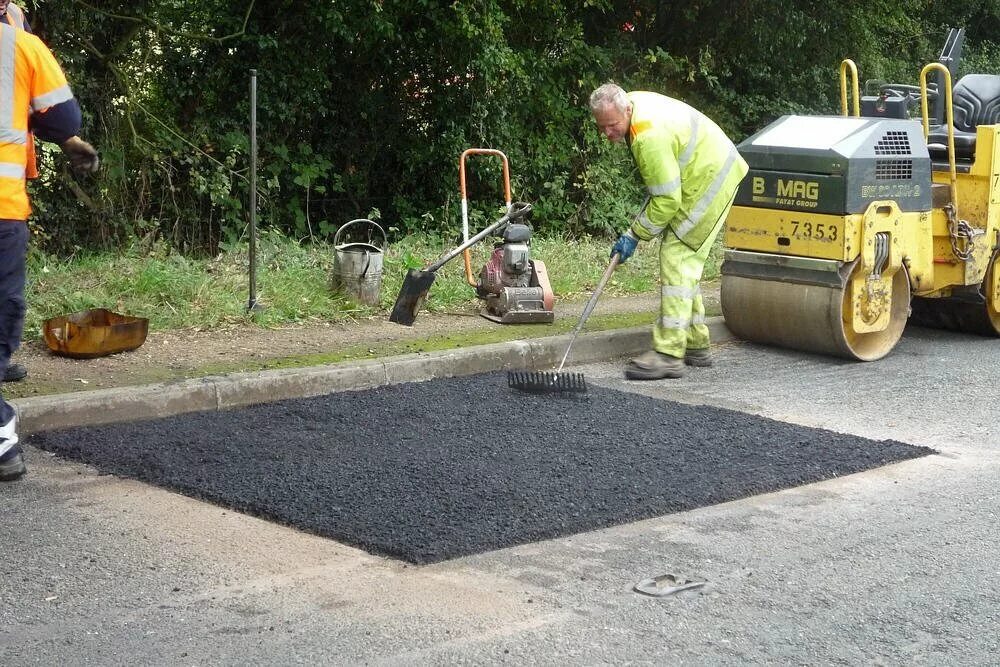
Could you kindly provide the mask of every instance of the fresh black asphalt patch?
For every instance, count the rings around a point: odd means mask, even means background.
[[[250,408],[179,415],[150,421],[70,429],[32,435],[27,443],[119,476],[134,478],[382,554],[416,563],[428,563],[691,509],[843,475],[929,454],[934,450],[893,441],[878,441],[784,423],[731,410],[681,404],[592,386],[582,399],[525,394],[508,388],[503,374],[489,374],[284,401]]]

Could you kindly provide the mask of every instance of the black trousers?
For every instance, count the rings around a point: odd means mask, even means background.
[[[25,221],[7,220],[0,219],[0,378],[4,375],[13,353],[19,348],[22,338],[26,308],[25,292],[26,278],[26,258],[29,235],[28,227]],[[0,396],[0,424],[5,424],[14,416],[15,410]]]

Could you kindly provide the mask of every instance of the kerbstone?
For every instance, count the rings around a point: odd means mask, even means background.
[[[559,363],[571,339],[570,334],[529,340],[519,340],[452,350],[403,355],[384,359],[346,362],[333,365],[232,374],[172,382],[12,400],[18,412],[20,429],[23,435],[62,428],[149,419],[191,412],[227,409],[293,398],[302,398],[340,391],[369,389],[384,385],[518,369],[550,370]],[[647,326],[579,334],[566,364],[592,363],[635,354],[649,348],[651,332]],[[723,342],[732,338],[721,317],[708,320],[713,342]]]

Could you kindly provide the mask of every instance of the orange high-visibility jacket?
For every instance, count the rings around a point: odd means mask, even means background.
[[[14,27],[31,32],[30,26],[27,22],[26,16],[23,9],[13,3],[9,3],[4,16],[6,23]],[[26,168],[26,177],[32,179],[38,177],[37,160],[33,138],[29,135],[27,146],[28,150],[28,158]]]
[[[30,113],[42,111],[54,105],[73,99],[73,95],[62,70],[51,51],[35,35],[0,22],[0,219],[26,220],[31,212],[26,187],[26,174],[29,156],[28,145],[29,139],[28,124]]]

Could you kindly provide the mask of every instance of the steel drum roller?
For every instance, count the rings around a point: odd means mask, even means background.
[[[722,275],[721,304],[727,327],[739,338],[755,342],[863,361],[880,359],[890,352],[901,336],[908,317],[910,292],[905,270],[897,271],[892,280],[891,316],[888,325],[884,330],[870,333],[856,333],[845,319],[853,305],[848,294],[848,279],[840,279],[841,285],[834,284],[838,278],[827,275],[818,276],[814,283],[794,282],[741,275],[731,262]],[[849,273],[854,265],[847,265],[845,272]]]

